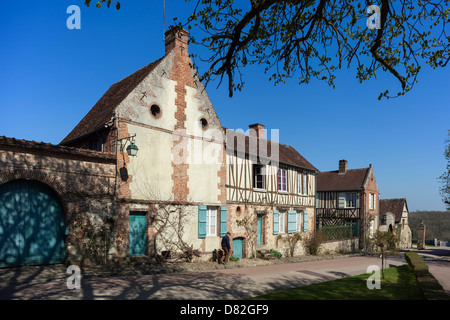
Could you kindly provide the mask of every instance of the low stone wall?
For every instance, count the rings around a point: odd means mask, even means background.
[[[359,247],[359,238],[352,238],[350,239],[346,239],[334,241],[330,241],[322,243],[320,250],[321,253],[348,253],[358,251]]]

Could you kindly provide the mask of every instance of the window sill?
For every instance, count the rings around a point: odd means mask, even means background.
[[[267,192],[267,190],[262,188],[253,188],[253,191],[260,192]]]

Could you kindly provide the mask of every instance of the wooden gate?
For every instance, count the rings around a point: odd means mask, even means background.
[[[0,267],[64,263],[65,257],[64,228],[64,212],[58,197],[51,188],[39,182],[30,180],[16,180],[3,184],[0,188]]]

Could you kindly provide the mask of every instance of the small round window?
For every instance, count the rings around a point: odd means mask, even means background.
[[[151,115],[156,118],[160,118],[161,116],[161,109],[158,105],[154,104],[150,107],[150,109]]]
[[[200,124],[202,129],[205,130],[208,128],[208,122],[205,118],[201,118],[200,120]]]

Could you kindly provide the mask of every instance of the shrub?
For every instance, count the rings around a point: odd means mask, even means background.
[[[273,249],[272,250],[271,248],[270,253],[276,257],[276,258],[280,259],[282,256],[283,255],[279,252]]]
[[[325,236],[322,232],[318,231],[314,233],[311,233],[305,236],[303,242],[306,249],[309,254],[313,255],[317,255],[321,245],[325,240]]]
[[[427,266],[423,260],[417,253],[413,252],[405,252],[405,258],[408,263],[414,271],[421,294],[423,299],[428,300],[450,300],[450,298],[445,292],[440,284],[429,271]]]

